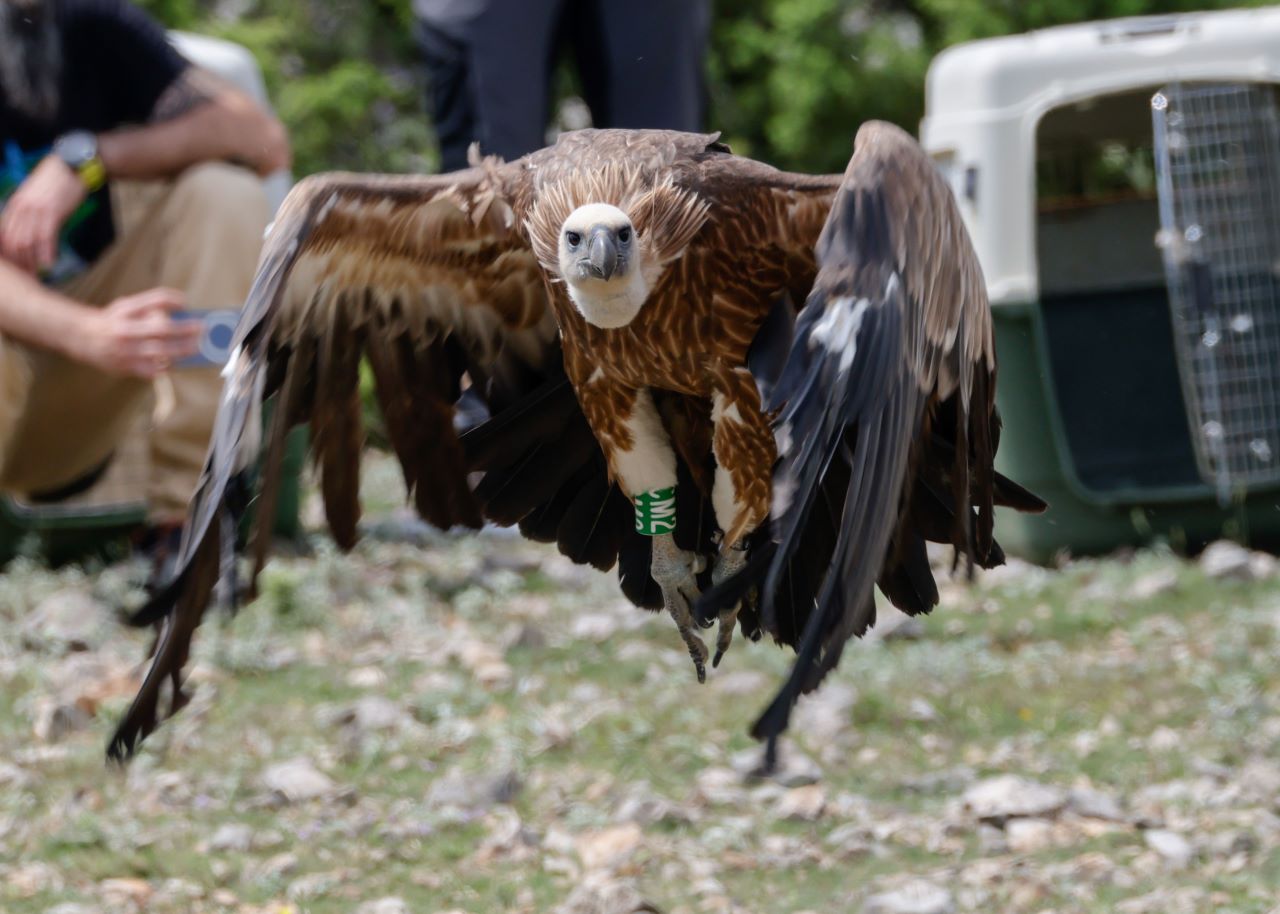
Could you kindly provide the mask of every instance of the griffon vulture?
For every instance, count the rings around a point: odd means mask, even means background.
[[[362,432],[358,380],[360,359],[369,360],[388,433],[418,512],[438,527],[518,524],[523,534],[603,570],[617,566],[624,594],[638,606],[669,612],[702,680],[709,652],[697,630],[719,621],[713,665],[718,664],[737,628],[754,641],[766,634],[798,651],[794,670],[752,732],[774,744],[799,694],[817,687],[852,637],[874,623],[873,585],[908,614],[928,612],[939,600],[925,541],[950,542],[969,565],[992,567],[1004,559],[992,536],[994,504],[1040,512],[1045,504],[992,469],[999,436],[992,324],[981,271],[948,186],[909,135],[885,123],[867,123],[844,176],[791,175],[731,153],[715,136],[659,131],[583,130],[512,163],[487,158],[460,172],[423,178],[330,174],[306,179],[289,195],[272,229],[238,330],[204,476],[190,508],[175,576],[132,620],[161,626],[151,669],[108,749],[119,759],[186,701],[181,677],[194,631],[215,591],[235,601],[237,531],[256,486],[258,520],[273,517],[285,433],[308,422],[332,536],[345,549],[356,540]],[[267,525],[259,523],[249,545],[255,578],[267,556]],[[274,397],[263,445],[261,405]],[[454,416],[482,416],[460,433]]]

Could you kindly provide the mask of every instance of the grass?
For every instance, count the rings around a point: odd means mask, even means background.
[[[833,731],[795,733],[797,745],[819,763],[827,810],[817,821],[787,821],[773,814],[783,787],[730,780],[730,799],[717,802],[699,783],[753,745],[745,731],[787,669],[790,656],[765,644],[738,643],[706,687],[698,687],[668,620],[621,608],[615,586],[604,576],[575,571],[547,550],[503,538],[480,541],[435,537],[427,547],[369,542],[347,557],[326,549],[272,566],[257,604],[201,634],[199,698],[124,773],[104,767],[101,747],[127,697],[113,698],[88,727],[47,746],[31,735],[37,706],[60,689],[64,657],[23,645],[17,633],[36,602],[61,588],[118,588],[112,580],[23,564],[6,578],[1,596],[0,713],[0,847],[0,911],[36,914],[68,900],[108,910],[107,879],[144,879],[147,911],[351,912],[362,902],[397,895],[411,911],[552,911],[584,879],[584,852],[637,791],[673,812],[641,826],[641,839],[605,869],[669,912],[856,910],[865,896],[910,874],[951,888],[960,910],[1112,912],[1156,892],[1153,910],[1175,910],[1183,891],[1192,909],[1268,913],[1280,878],[1280,842],[1266,798],[1231,789],[1247,764],[1269,766],[1280,748],[1279,578],[1238,583],[1209,580],[1197,566],[1160,551],[950,585],[919,639],[853,646],[826,689],[854,695]],[[1090,831],[1068,820],[1062,839],[1024,855],[992,851],[958,801],[972,778],[1014,773],[1064,788],[1089,783],[1192,839],[1198,855],[1186,870],[1165,868],[1130,823]],[[332,798],[281,805],[260,784],[268,765],[307,757],[339,786]],[[432,799],[446,778],[465,782],[510,771],[523,785],[510,803],[449,810]],[[332,720],[366,694],[391,698],[411,723],[398,730],[358,733]],[[123,665],[142,656],[144,637],[111,627],[97,651]],[[235,823],[252,831],[250,849],[213,850],[208,843],[220,826]],[[1154,597],[1133,597],[1135,583],[1153,574],[1172,576],[1173,586]],[[572,627],[585,615],[606,617],[603,633],[575,638]],[[1249,836],[1242,856],[1213,850],[1235,831]],[[763,674],[729,691],[717,683],[741,669]],[[1149,787],[1174,783],[1188,790],[1152,800]],[[484,558],[498,551],[518,560],[495,570]],[[496,659],[507,672],[487,679],[483,664]],[[539,634],[512,647],[521,626]],[[1194,794],[1208,781],[1221,797]]]

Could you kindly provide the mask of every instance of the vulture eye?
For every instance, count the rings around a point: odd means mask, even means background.
[[[617,237],[620,242],[625,244],[630,241],[631,235],[631,229],[628,227],[624,227],[617,232]]]
[[[580,233],[571,231],[566,233],[566,240],[571,247],[576,247],[580,244],[582,239]]]

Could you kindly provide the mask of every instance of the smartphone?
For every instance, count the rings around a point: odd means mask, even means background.
[[[233,336],[240,314],[239,310],[223,309],[206,310],[181,310],[172,313],[173,320],[186,321],[202,321],[203,328],[196,353],[175,363],[176,368],[209,367],[222,367],[229,359]]]

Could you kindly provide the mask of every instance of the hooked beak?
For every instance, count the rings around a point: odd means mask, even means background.
[[[604,228],[598,228],[593,231],[590,240],[588,254],[591,271],[598,278],[609,280],[615,273],[618,262],[618,248],[612,232]]]

